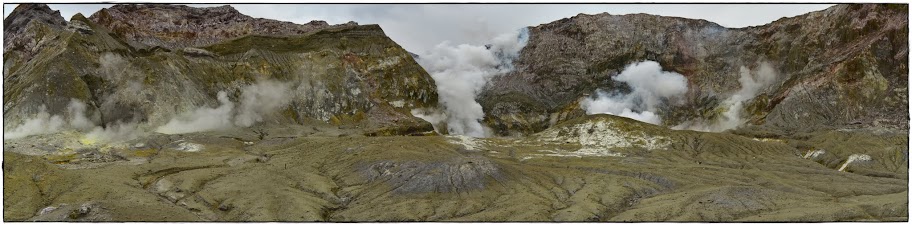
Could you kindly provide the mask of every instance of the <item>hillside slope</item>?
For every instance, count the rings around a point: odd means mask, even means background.
[[[778,20],[766,25],[736,29],[726,28],[709,21],[641,14],[617,15],[602,14],[592,15],[583,14],[530,28],[530,41],[514,62],[516,71],[493,79],[478,99],[486,112],[485,122],[501,135],[517,132],[528,134],[540,131],[561,121],[577,117],[585,114],[578,104],[580,99],[599,89],[605,91],[625,90],[624,84],[610,79],[623,70],[625,65],[644,60],[657,61],[665,71],[677,72],[687,78],[689,91],[679,98],[685,103],[669,105],[658,113],[665,118],[664,125],[673,126],[692,120],[711,120],[720,115],[717,103],[739,90],[739,71],[742,66],[754,70],[764,63],[770,64],[777,76],[772,84],[761,90],[757,97],[746,103],[742,113],[750,123],[787,133],[826,129],[872,127],[908,129],[908,6],[900,4],[851,4],[834,6],[825,10]]]
[[[227,7],[206,8],[178,7],[163,5],[143,5],[117,6],[99,12],[88,19],[79,14],[66,22],[47,7],[24,4],[18,7],[5,21],[27,24],[7,27],[8,42],[5,47],[4,78],[4,115],[7,129],[19,125],[27,117],[37,114],[43,106],[51,115],[66,115],[70,99],[76,99],[88,104],[87,115],[97,114],[96,123],[103,126],[121,122],[133,122],[155,126],[168,122],[170,118],[203,106],[218,106],[217,94],[223,90],[233,102],[243,101],[241,90],[263,81],[277,81],[288,87],[288,93],[279,93],[292,100],[274,112],[265,112],[266,121],[302,123],[313,120],[342,125],[357,125],[383,133],[431,131],[431,125],[410,115],[411,108],[433,106],[437,104],[435,83],[406,51],[387,37],[379,26],[350,24],[330,26],[303,25],[249,18]],[[161,22],[167,19],[181,21],[179,28],[201,32],[197,34],[162,38],[172,22]],[[199,14],[228,12],[220,17],[198,18]],[[215,28],[211,19],[232,19]],[[37,17],[54,19],[24,21],[20,18]],[[164,10],[172,14],[147,12]],[[116,20],[121,17],[133,18],[129,20]]]

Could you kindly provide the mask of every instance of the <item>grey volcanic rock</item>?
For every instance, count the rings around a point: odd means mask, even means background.
[[[132,45],[158,46],[170,48],[203,46],[246,35],[273,35],[277,36],[300,35],[331,26],[324,21],[314,21],[304,24],[297,24],[289,22],[267,19],[255,18],[242,14],[230,6],[200,8],[181,5],[149,4],[123,4],[100,10],[88,18],[96,23],[106,27],[115,33],[130,41]],[[357,22],[343,25],[346,26],[356,26]]]
[[[431,193],[464,192],[483,190],[489,178],[497,180],[504,178],[496,164],[487,158],[475,155],[466,157],[455,157],[446,161],[429,163],[412,161],[399,164],[394,162],[379,162],[368,167],[363,173],[367,174],[368,180],[383,180],[397,188],[390,190],[399,193]]]
[[[61,27],[66,26],[66,22],[59,12],[60,11],[52,10],[46,5],[28,4],[22,4],[17,6],[4,21],[4,27],[7,27],[4,31],[4,51],[13,46],[15,46],[10,44],[23,38],[18,37],[28,32],[25,32],[31,24],[36,22],[45,24],[49,26],[58,28]]]
[[[486,114],[485,122],[502,136],[512,132],[531,133],[540,131],[560,121],[584,115],[578,104],[579,99],[599,90],[624,90],[625,86],[609,79],[631,63],[644,60],[658,61],[665,70],[680,73],[688,79],[690,89],[684,98],[684,104],[670,106],[660,112],[666,125],[672,126],[693,119],[713,119],[715,103],[738,90],[739,67],[757,68],[759,63],[768,61],[779,75],[774,83],[744,108],[751,123],[791,132],[800,129],[819,129],[827,127],[854,127],[858,124],[870,125],[877,121],[878,126],[892,128],[907,128],[907,65],[908,51],[907,6],[898,4],[857,4],[835,6],[825,10],[790,18],[784,18],[767,25],[735,29],[727,28],[707,21],[642,14],[622,15],[579,15],[530,28],[530,41],[514,63],[516,70],[491,81],[479,97]]]
[[[156,126],[166,123],[176,115],[204,106],[216,107],[220,104],[216,97],[218,92],[225,91],[231,101],[241,102],[241,88],[262,80],[272,80],[289,85],[289,104],[265,116],[264,120],[275,123],[308,123],[312,121],[342,125],[358,126],[375,135],[418,133],[433,130],[430,124],[409,114],[412,108],[433,107],[437,101],[436,88],[431,77],[397,44],[386,36],[378,25],[358,25],[328,26],[323,21],[302,25],[285,22],[249,18],[228,7],[198,9],[184,6],[152,5],[142,6],[118,5],[94,15],[99,24],[77,13],[68,24],[47,24],[35,19],[20,36],[28,49],[12,48],[4,53],[4,116],[7,130],[21,124],[26,118],[36,115],[44,106],[51,115],[68,115],[67,106],[72,98],[88,104],[87,116],[98,115],[96,124],[134,122]],[[199,34],[166,39],[159,38],[173,28],[199,31]],[[32,15],[16,11],[6,20],[19,21],[17,15]],[[128,17],[111,22],[106,19]],[[47,7],[23,7],[19,10]],[[142,16],[145,12],[160,16]],[[137,47],[147,43],[155,46]],[[189,18],[169,21],[182,16]],[[8,33],[17,27],[7,27]]]
[[[28,60],[44,47],[47,42],[43,39],[37,38],[53,29],[59,29],[66,26],[66,21],[61,16],[59,11],[54,11],[45,5],[21,4],[14,9],[4,20],[4,53],[9,52],[15,52],[18,54],[5,54],[4,59],[4,79],[9,73],[9,68],[14,60]]]

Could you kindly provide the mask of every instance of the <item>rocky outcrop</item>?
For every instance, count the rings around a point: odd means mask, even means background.
[[[486,114],[485,122],[502,136],[514,132],[531,133],[543,130],[557,122],[585,115],[578,105],[578,100],[598,90],[624,90],[624,84],[613,81],[611,77],[621,72],[625,65],[642,60],[658,61],[665,70],[680,73],[688,79],[690,91],[683,98],[684,104],[672,104],[658,113],[663,116],[665,125],[672,126],[697,118],[708,119],[718,116],[717,103],[739,89],[739,69],[743,66],[753,70],[763,62],[771,63],[778,75],[775,82],[747,105],[742,115],[748,115],[751,124],[761,125],[786,132],[827,128],[847,128],[872,125],[891,128],[907,128],[907,111],[908,7],[900,4],[854,4],[835,6],[825,10],[790,18],[784,18],[763,26],[732,29],[708,21],[640,14],[623,15],[583,14],[530,28],[530,41],[514,64],[516,70],[492,80],[479,97]]]
[[[28,43],[38,43],[42,48],[33,48],[35,53],[11,50],[5,52],[4,115],[8,128],[21,124],[23,118],[35,115],[44,107],[51,114],[66,115],[70,99],[80,100],[88,104],[88,115],[98,114],[97,123],[136,122],[153,126],[163,124],[176,115],[203,106],[218,106],[217,93],[224,90],[231,101],[240,102],[241,88],[265,80],[270,80],[287,84],[291,93],[283,93],[291,98],[287,106],[269,114],[265,122],[300,123],[318,121],[340,125],[357,126],[377,134],[402,134],[432,131],[429,123],[411,116],[410,109],[436,105],[436,88],[432,79],[404,49],[387,37],[379,26],[350,24],[344,26],[302,25],[250,18],[239,14],[229,7],[195,9],[190,7],[158,5],[146,6],[119,5],[101,11],[89,19],[77,14],[66,24],[46,24],[39,21],[24,31],[32,36]],[[201,31],[200,35],[162,40],[158,35],[173,26]],[[209,16],[178,19],[179,23],[156,21],[155,16],[137,16],[151,11],[174,14],[166,18],[174,18],[213,14]],[[24,6],[9,16],[6,21],[18,21],[19,10],[34,8]],[[103,18],[133,17],[116,23]],[[174,43],[189,43],[192,47],[171,49],[182,45]],[[150,20],[140,23],[131,18],[144,18]],[[239,31],[238,27],[257,28]],[[232,20],[219,23],[219,18]],[[208,28],[193,28],[197,24]]]
[[[52,10],[46,5],[30,4],[22,4],[17,6],[4,21],[4,27],[7,27],[4,31],[4,51],[8,51],[10,47],[17,46],[15,41],[20,41],[28,38],[20,37],[23,35],[28,35],[27,29],[34,23],[39,23],[58,28],[66,25],[66,22],[59,12],[60,11]]]
[[[45,5],[21,4],[4,19],[4,71],[4,79],[10,74],[9,69],[13,62],[18,61],[28,61],[40,50],[44,47],[48,39],[44,38],[50,30],[59,29],[66,26],[66,21],[60,15],[59,11],[54,11]]]
[[[208,45],[247,35],[269,35],[278,36],[301,35],[331,26],[324,21],[312,21],[306,24],[297,24],[289,22],[267,19],[255,18],[242,14],[232,7],[227,6],[199,8],[182,5],[148,4],[123,4],[100,10],[88,18],[94,22],[107,28],[127,41],[134,46],[159,46],[173,49],[176,48]]]

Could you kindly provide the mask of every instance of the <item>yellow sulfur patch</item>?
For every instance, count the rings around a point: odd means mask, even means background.
[[[84,145],[93,145],[97,143],[97,140],[93,139],[95,138],[90,138],[86,136],[85,136],[79,140],[80,143]]]

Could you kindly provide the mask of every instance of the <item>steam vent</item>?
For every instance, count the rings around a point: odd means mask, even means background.
[[[765,5],[675,5],[676,17],[667,16],[672,5],[629,4],[621,5],[448,4],[364,5],[350,4],[212,5],[125,4],[87,5],[5,4],[3,51],[3,221],[421,222],[590,222],[820,222],[909,220],[909,8],[907,4]],[[635,13],[616,11],[627,6]]]

